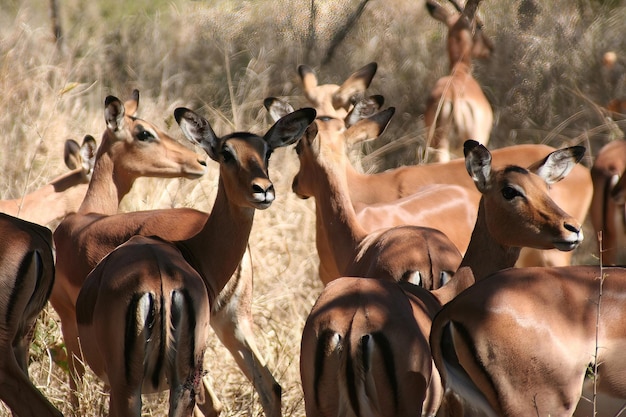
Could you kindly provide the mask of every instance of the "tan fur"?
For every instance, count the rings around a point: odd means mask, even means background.
[[[377,63],[370,63],[361,68],[349,76],[341,85],[333,84],[319,84],[315,72],[309,67],[301,64],[298,68],[305,96],[310,103],[317,112],[318,116],[327,116],[342,119],[346,117],[356,101],[363,97],[363,93],[369,86],[377,70]]]
[[[475,213],[470,212],[466,203],[469,197],[464,188],[453,185],[433,185],[423,187],[413,195],[389,203],[373,204],[362,204],[352,201],[346,203],[352,205],[356,211],[356,222],[352,232],[354,239],[361,240],[360,244],[350,243],[359,247],[355,258],[361,266],[349,272],[368,276],[383,272],[374,267],[368,271],[363,256],[370,260],[374,252],[381,256],[380,243],[386,240],[385,245],[389,245],[392,240],[397,240],[393,245],[403,244],[408,246],[415,242],[406,236],[416,232],[409,232],[407,227],[404,231],[384,232],[392,226],[408,225],[433,228],[446,234],[456,247],[464,249],[469,241],[469,233],[464,230],[471,229]],[[379,136],[393,113],[391,108],[383,112],[365,117],[361,116],[353,118],[351,125],[345,129],[342,120],[324,118],[318,122],[318,133],[320,137],[315,146],[320,148],[317,158],[332,170],[340,166],[345,167],[348,185],[348,195],[353,189],[348,175],[351,166],[347,159],[345,146],[346,142],[356,142],[370,139]],[[325,284],[335,277],[345,275],[347,271],[340,272],[335,261],[336,256],[332,254],[333,239],[329,236],[320,210],[317,210],[317,232],[316,241],[318,253],[320,257],[320,277]],[[314,196],[313,185],[317,183],[317,171],[312,163],[301,160],[300,169],[294,181],[297,186],[297,192],[303,197]],[[266,99],[266,105],[275,118],[289,106],[278,99]],[[386,260],[380,259],[377,265],[392,264],[400,265],[403,261]],[[400,266],[393,276],[402,275]],[[317,192],[324,196],[323,190]],[[427,258],[427,251],[422,255]],[[456,223],[449,221],[455,219]],[[431,245],[436,243],[431,240]]]
[[[76,301],[77,320],[83,358],[93,371],[110,386],[109,413],[111,417],[141,415],[141,394],[170,390],[170,417],[179,416],[191,417],[194,408],[196,394],[203,390],[204,355],[209,335],[210,305],[207,289],[200,275],[190,266],[176,247],[157,238],[134,236],[105,257],[87,277]],[[129,330],[130,318],[137,321]]]
[[[469,377],[469,381],[459,381],[450,386],[473,387],[472,403],[482,399],[484,410],[492,410],[490,415],[511,416],[533,415],[550,416],[588,416],[591,411],[591,380],[585,380],[585,375],[593,367],[596,345],[598,356],[598,415],[607,416],[616,415],[626,399],[623,352],[625,335],[623,326],[619,325],[623,320],[623,300],[626,295],[626,270],[607,267],[602,270],[597,266],[573,266],[569,267],[512,269],[500,272],[480,282],[444,307],[433,323],[433,335],[431,342],[438,367],[458,359],[461,367]],[[441,350],[444,334],[451,334],[454,342],[450,349]],[[581,410],[575,412],[584,384],[586,389],[587,400],[580,399]],[[604,278],[601,300],[599,294],[601,273]],[[601,311],[597,311],[597,302],[601,302]],[[596,329],[597,317],[600,325]]]

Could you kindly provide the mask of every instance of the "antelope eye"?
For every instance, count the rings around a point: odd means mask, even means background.
[[[502,190],[502,196],[507,200],[511,200],[516,197],[522,195],[519,191],[514,188],[510,186],[505,186]]]
[[[150,132],[146,130],[141,130],[143,131],[138,132],[136,136],[138,140],[143,141],[148,141],[154,138],[154,137],[151,132]]]
[[[231,162],[235,160],[235,158],[232,152],[228,148],[224,147],[221,152],[222,157],[225,163]]]

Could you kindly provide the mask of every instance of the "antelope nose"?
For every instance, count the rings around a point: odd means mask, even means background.
[[[581,225],[573,218],[568,218],[562,223],[561,236],[554,243],[555,248],[561,251],[570,251],[578,247],[583,240],[584,239]],[[563,232],[564,228],[567,232]]]
[[[569,231],[577,234],[581,232],[581,227],[578,225],[574,225],[566,222],[564,225],[564,228]]]
[[[275,195],[273,183],[269,182],[256,182],[252,184],[253,195],[256,201],[260,203],[271,203],[275,199]]]
[[[572,219],[572,222],[564,222],[564,228],[571,233],[570,237],[565,239],[572,244],[576,246],[582,242],[584,238],[583,234],[582,227],[579,223]]]

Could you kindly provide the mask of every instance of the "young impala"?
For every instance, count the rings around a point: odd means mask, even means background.
[[[188,109],[177,108],[174,115],[188,139],[202,147],[212,159],[220,164],[220,174],[215,204],[201,231],[191,238],[171,243],[152,237],[136,236],[110,253],[87,277],[76,302],[78,328],[84,358],[93,370],[111,386],[110,416],[140,416],[142,394],[170,388],[170,416],[191,416],[203,371],[203,363],[211,307],[235,271],[246,249],[255,210],[268,208],[275,198],[273,185],[268,176],[268,163],[272,150],[296,142],[315,117],[314,109],[303,109],[283,117],[262,137],[246,132],[237,132],[220,138],[215,135],[208,121]]]
[[[580,225],[556,206],[546,193],[547,184],[561,179],[582,156],[581,147],[558,151],[530,168],[536,175],[525,169],[513,166],[491,171],[491,154],[476,142],[467,142],[467,169],[483,195],[474,232],[460,269],[447,285],[431,292],[407,283],[401,283],[402,289],[380,280],[357,278],[340,278],[327,285],[314,307],[306,322],[302,340],[301,369],[307,416],[344,415],[349,409],[356,415],[435,415],[443,392],[437,372],[432,366],[428,340],[432,318],[442,305],[472,283],[494,271],[512,266],[519,252],[519,246],[528,245],[541,248],[550,247],[571,250],[581,241]],[[502,231],[502,223],[509,225],[507,231]]]
[[[474,225],[481,195],[471,180],[466,174],[465,161],[460,158],[445,163],[405,166],[373,174],[364,174],[356,170],[349,162],[345,164],[349,187],[350,198],[358,216],[361,210],[374,204],[396,203],[399,199],[408,197],[433,184],[448,184],[462,187],[467,194],[465,201],[466,208],[471,214],[469,221],[460,216],[445,219],[446,234],[456,243],[465,242],[464,246],[459,246],[459,250],[464,254]],[[550,195],[556,203],[580,222],[584,220],[588,212],[593,190],[589,169],[579,164],[575,166],[570,174],[563,180],[553,185],[550,190]],[[493,166],[497,168],[512,164],[527,166],[544,157],[556,149],[545,145],[535,144],[523,144],[492,150]],[[572,253],[555,250],[541,250],[530,248],[523,248],[516,266],[564,266],[570,264]],[[367,84],[352,76],[341,85],[346,90]],[[386,227],[407,224],[406,217],[399,215],[390,217]],[[431,211],[436,213],[439,207],[434,205],[422,205],[422,212]],[[358,103],[357,97],[365,94],[364,90],[356,89],[358,93],[352,101]],[[324,96],[308,98],[314,102],[320,102]],[[314,91],[309,91],[308,96],[314,95]],[[347,142],[345,146],[355,145]],[[358,144],[358,137],[353,138]]]
[[[10,200],[0,200],[0,212],[8,214],[41,225],[48,225],[53,222],[63,219],[66,215],[77,210],[83,200],[93,168],[96,145],[94,138],[88,135],[84,138],[82,146],[71,139],[66,140],[64,151],[64,159],[66,164],[72,171],[55,178],[44,186],[19,198]]]
[[[52,235],[50,230],[45,227],[4,214],[0,214],[0,285],[2,289],[0,304],[0,399],[8,405],[14,416],[27,417],[58,417],[63,416],[41,393],[30,381],[28,375],[28,366],[29,350],[36,320],[47,302],[54,280],[54,261],[52,249]]]
[[[452,13],[434,1],[429,0],[426,4],[431,16],[447,25],[448,29],[447,47],[450,67],[450,75],[440,78],[436,83],[428,98],[424,117],[427,130],[427,145],[434,150],[437,162],[446,162],[450,160],[450,153],[455,154],[461,144],[468,139],[474,139],[485,145],[488,143],[493,121],[493,111],[479,84],[472,75],[472,61],[473,57],[486,58],[492,52],[493,46],[482,30],[482,25],[477,22],[476,11],[480,0],[468,0],[463,10],[456,1],[452,1],[459,13]]]

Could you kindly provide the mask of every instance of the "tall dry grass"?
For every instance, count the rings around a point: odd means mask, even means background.
[[[46,2],[9,0],[0,4],[0,162],[4,173],[0,180],[0,198],[14,198],[41,185],[65,170],[61,155],[65,138],[81,139],[88,132],[98,139],[103,129],[103,99],[110,93],[124,99],[135,86],[141,90],[140,115],[156,123],[174,137],[182,137],[172,115],[174,108],[185,104],[208,117],[218,134],[236,130],[266,131],[270,123],[261,102],[269,95],[288,98],[295,106],[304,105],[296,72],[297,65],[305,63],[316,68],[322,82],[341,82],[354,70],[371,61],[379,62],[379,70],[369,91],[385,95],[388,104],[397,107],[397,114],[382,139],[365,146],[364,166],[371,170],[416,163],[424,138],[422,115],[430,86],[449,69],[444,46],[445,28],[426,14],[423,1],[369,1],[355,26],[346,27],[346,22],[362,0],[298,2],[284,0],[248,1],[99,1],[59,0],[63,33],[62,46],[54,44]],[[586,143],[594,153],[606,141],[618,137],[625,126],[609,121],[598,107],[613,97],[626,95],[624,68],[626,64],[626,5],[619,1],[565,0],[542,2],[533,24],[526,29],[520,28],[517,12],[519,1],[485,0],[480,7],[486,30],[497,46],[492,59],[475,64],[475,72],[494,108],[496,120],[491,142],[493,147],[528,142],[556,145]],[[258,342],[283,390],[284,415],[303,415],[303,400],[299,383],[298,358],[300,333],[307,313],[322,287],[316,278],[317,258],[314,245],[314,202],[298,200],[290,190],[290,182],[298,167],[293,150],[281,149],[271,159],[270,174],[277,188],[277,200],[268,211],[258,212],[250,241],[255,269],[255,320]],[[201,181],[140,179],[122,204],[122,210],[188,206],[210,211],[215,191],[217,170],[213,167]],[[52,360],[51,347],[62,345],[56,314],[50,307],[43,313],[32,350],[31,376],[39,388],[64,412],[68,414],[66,372]],[[225,415],[243,416],[263,414],[255,393],[225,349],[212,339],[206,362],[209,373],[226,408]],[[81,389],[82,416],[106,415],[107,397],[102,384],[91,374]],[[145,399],[144,415],[164,415],[166,395]],[[601,67],[600,58],[607,49],[617,51],[621,60],[612,72]],[[329,58],[328,54],[336,33],[348,33]],[[593,242],[576,259],[592,260]]]

